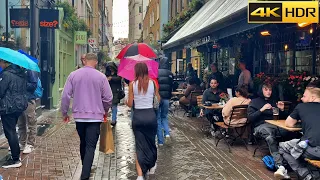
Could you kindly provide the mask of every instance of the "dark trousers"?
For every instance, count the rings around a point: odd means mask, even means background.
[[[284,164],[288,163],[292,169],[293,170],[298,173],[299,176],[303,178],[304,178],[310,173],[307,167],[308,165],[308,163],[303,159],[308,158],[314,160],[320,160],[320,146],[314,147],[308,146],[303,153],[298,159],[296,159],[290,154],[292,154],[291,150],[297,145],[298,141],[299,143],[298,139],[293,139],[293,140],[282,143],[280,143],[279,147],[279,151],[282,156],[285,159],[282,159]]]
[[[208,111],[206,109],[206,117],[210,123],[210,124],[214,129],[214,131],[217,131],[219,127],[219,126],[216,125],[215,122],[223,122],[223,118],[222,117],[221,112],[216,111],[212,110]]]
[[[5,134],[6,139],[7,138],[11,151],[11,155],[13,160],[15,161],[19,161],[20,157],[20,150],[18,136],[16,131],[16,127],[19,116],[23,113],[12,113],[14,114],[1,115],[1,120],[3,125],[3,129]]]
[[[277,166],[282,165],[283,165],[282,157],[281,156],[279,152],[279,143],[277,139],[277,137],[281,137],[284,140],[288,138],[292,138],[290,139],[297,137],[297,134],[292,132],[290,132],[281,128],[277,128],[276,126],[266,123],[264,123],[254,128],[254,134],[264,138],[268,145],[270,153],[274,159],[275,162]]]
[[[80,151],[82,163],[83,167],[82,168],[81,180],[84,180],[89,179],[93,162],[96,145],[99,138],[100,132],[100,128],[101,122],[76,122],[76,127],[78,134],[80,138]]]

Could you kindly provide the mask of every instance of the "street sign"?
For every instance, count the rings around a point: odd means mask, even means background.
[[[97,39],[95,38],[88,38],[88,44],[91,45],[96,45],[97,43]]]

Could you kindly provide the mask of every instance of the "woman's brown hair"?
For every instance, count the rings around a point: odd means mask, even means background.
[[[237,92],[243,97],[246,98],[248,98],[248,90],[246,85],[240,85],[242,86],[237,86],[236,90],[234,91]]]
[[[138,93],[142,93],[141,92],[145,95],[148,89],[149,81],[148,68],[146,64],[144,63],[137,63],[134,68],[135,68],[135,74],[136,80],[135,78],[136,83],[138,80]]]

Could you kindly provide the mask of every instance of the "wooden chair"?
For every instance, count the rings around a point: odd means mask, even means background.
[[[318,168],[319,170],[320,166],[320,160],[313,160],[306,158],[305,160],[310,164]]]
[[[199,107],[202,103],[203,95],[199,95],[198,97],[197,95],[197,104]]]
[[[316,177],[317,175],[319,179],[320,177],[319,178],[320,174],[320,160],[313,160],[306,158],[305,157],[305,161],[307,161],[309,165],[312,165],[310,166],[312,167],[308,166],[307,167],[310,173],[314,174]]]
[[[247,117],[247,111],[248,105],[237,105],[239,106],[234,106],[230,117],[229,124],[225,124],[225,122],[218,122],[214,123],[218,126],[219,126],[219,130],[222,136],[221,138],[216,136],[217,140],[216,145],[217,147],[220,140],[224,139],[228,146],[229,150],[230,153],[231,151],[231,150],[230,146],[238,139],[240,139],[242,141],[248,151],[248,148],[245,140],[243,137],[243,136],[246,131],[247,125],[248,125],[248,121],[247,121],[243,123],[234,125],[235,124],[231,124],[231,120],[234,119],[248,118]],[[227,140],[231,138],[231,142]]]
[[[203,91],[201,90],[194,90],[196,91],[192,91],[191,94],[190,102],[188,106],[187,107],[187,111],[185,111],[184,116],[188,113],[191,112],[193,116],[195,114],[193,113],[197,110],[198,106],[198,101],[197,96],[201,96],[203,93]]]
[[[209,124],[210,125],[206,124],[203,124],[201,127],[201,131],[206,133],[211,134],[211,125]],[[202,103],[203,95],[199,95],[201,96],[197,96],[197,104],[199,108]],[[207,136],[209,136],[208,134]]]

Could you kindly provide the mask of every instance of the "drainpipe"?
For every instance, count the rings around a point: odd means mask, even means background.
[[[35,50],[36,46],[34,45],[36,44],[35,35],[36,31],[35,33],[35,0],[30,0],[30,14],[31,16],[30,20],[31,18],[30,29],[30,48],[31,56],[36,57]]]
[[[6,11],[5,9],[6,15],[6,46],[8,46],[8,40],[9,36],[8,38],[9,28],[8,27],[9,25],[8,20],[9,22],[8,12],[8,8],[9,8],[8,4],[8,0],[6,0],[5,5]]]

